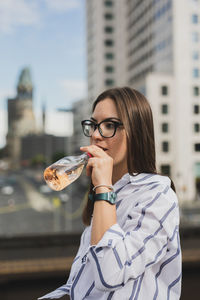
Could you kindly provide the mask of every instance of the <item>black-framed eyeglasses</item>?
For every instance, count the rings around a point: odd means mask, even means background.
[[[81,122],[84,135],[88,137],[91,137],[95,130],[98,128],[98,130],[101,136],[105,138],[110,138],[114,136],[118,127],[123,125],[123,123],[116,121],[112,119],[109,118],[104,120],[99,123],[97,123],[92,120],[84,120]]]

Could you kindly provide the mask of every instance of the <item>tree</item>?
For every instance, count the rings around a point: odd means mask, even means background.
[[[38,154],[34,156],[31,160],[31,165],[34,166],[43,166],[45,163],[45,158],[43,154]]]
[[[66,156],[66,153],[64,152],[55,152],[52,156],[52,163],[57,161],[62,158]]]

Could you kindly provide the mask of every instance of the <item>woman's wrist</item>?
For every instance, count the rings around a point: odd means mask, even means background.
[[[114,191],[112,184],[107,184],[103,183],[105,184],[99,184],[94,186],[93,188],[93,192],[97,193],[95,194],[103,193],[107,193],[113,191]]]
[[[106,193],[111,192],[111,189],[109,187],[105,186],[100,186],[96,188],[95,191],[96,194],[102,193]]]

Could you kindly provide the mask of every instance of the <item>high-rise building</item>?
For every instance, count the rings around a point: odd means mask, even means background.
[[[165,0],[161,1],[157,0],[141,1],[132,0],[127,2],[129,14],[128,37],[128,50],[129,54],[128,73],[129,84],[142,91],[147,97],[151,103],[154,114],[155,129],[157,140],[157,161],[159,170],[164,173],[169,175],[174,179],[180,199],[184,201],[192,200],[199,197],[200,191],[199,187],[200,175],[200,143],[199,128],[200,124],[199,105],[200,73],[200,13],[200,1],[196,0],[183,1],[179,0]]]
[[[153,72],[168,74],[172,74],[173,70],[173,21],[172,17],[173,13],[172,6],[172,0],[149,0],[145,1],[131,0],[126,2],[128,14],[127,19],[127,24],[128,38],[127,42],[128,54],[128,81],[130,85],[134,85],[145,93],[145,78],[148,73]]]
[[[88,80],[88,96],[89,100],[93,100],[99,93],[108,88],[118,85],[123,85],[127,82],[126,77],[126,53],[125,49],[126,41],[126,21],[124,17],[126,7],[122,0],[104,0],[106,1],[86,0],[87,20],[87,48],[88,58],[87,62]]]
[[[94,53],[88,47],[88,61],[95,66],[96,78],[90,70],[90,64],[88,64],[88,75],[92,74],[88,78],[88,93],[90,94],[90,84],[94,87],[104,87],[104,76],[97,76],[97,68],[99,71],[98,56],[102,59],[100,66],[105,66],[106,62],[103,50],[94,40],[103,42],[103,30],[106,21],[102,18],[103,12],[95,6],[97,5],[107,11],[106,3],[110,3],[109,9],[115,21],[113,32],[117,32],[121,30],[121,34],[115,36],[115,43],[113,47],[113,52],[120,53],[124,63],[120,60],[121,74],[120,81],[113,82],[113,86],[126,84],[139,90],[149,99],[153,110],[156,136],[157,162],[158,171],[170,175],[175,183],[178,195],[181,201],[189,201],[200,198],[200,79],[200,0],[134,0],[120,1],[87,0],[87,12],[89,28],[88,35],[91,40],[91,49],[97,49]],[[113,68],[117,70],[118,61],[113,59]],[[123,47],[119,50],[118,45],[123,42]],[[102,21],[101,26],[97,24],[99,19]]]

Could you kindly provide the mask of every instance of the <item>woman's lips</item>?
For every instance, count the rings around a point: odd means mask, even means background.
[[[98,145],[95,145],[100,148],[104,151],[107,151],[108,149]]]

